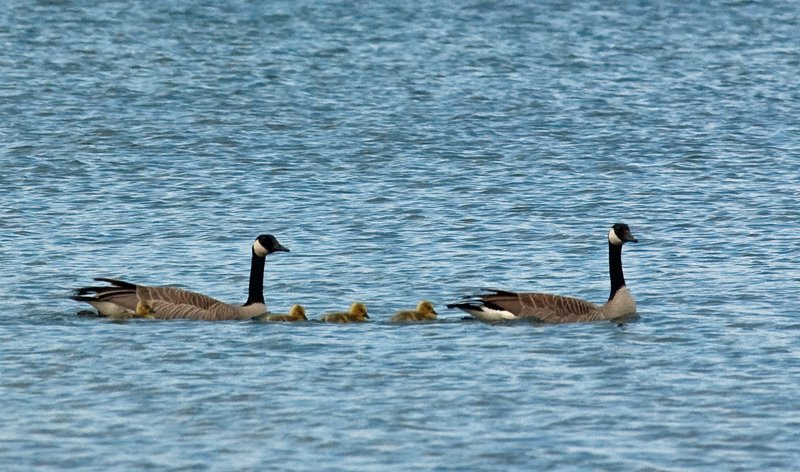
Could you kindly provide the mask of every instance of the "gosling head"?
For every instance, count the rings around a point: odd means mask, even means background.
[[[151,304],[144,300],[138,300],[137,304],[135,308],[135,312],[136,316],[143,317],[147,317],[152,315],[152,308]]]
[[[615,223],[612,227],[608,234],[609,243],[613,245],[620,246],[627,242],[633,242],[635,243],[639,241],[632,234],[627,224],[621,223]]]
[[[433,305],[430,301],[426,300],[421,300],[417,306],[416,311],[422,314],[429,315],[437,315]]]
[[[306,314],[305,310],[303,306],[298,304],[296,304],[291,306],[288,314],[293,318],[304,320],[307,320]]]
[[[358,319],[370,319],[367,313],[367,309],[365,304],[360,302],[356,302],[351,305],[348,314]]]
[[[266,234],[262,234],[257,237],[253,244],[253,253],[259,257],[266,257],[266,255],[279,251],[289,252],[289,249],[280,244],[276,238],[272,235]]]

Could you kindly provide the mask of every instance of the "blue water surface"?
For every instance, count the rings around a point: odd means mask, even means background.
[[[436,470],[793,470],[800,461],[800,74],[799,2],[525,2],[521,1],[227,2],[8,1],[0,18],[0,457],[3,470],[304,470],[313,471]],[[193,289],[233,303],[245,301],[251,241],[259,233],[272,233],[293,252],[268,257],[264,296],[274,312],[302,302],[312,319],[358,300],[367,303],[372,322],[357,326],[136,320],[120,322],[77,315],[89,307],[68,299],[72,290],[100,276]],[[624,247],[625,276],[638,302],[639,317],[621,326],[607,322],[576,325],[486,324],[444,305],[483,287],[551,292],[603,302],[608,294],[606,232],[616,221],[626,221],[641,242]],[[441,314],[434,324],[394,325],[387,318],[425,298],[432,300]]]

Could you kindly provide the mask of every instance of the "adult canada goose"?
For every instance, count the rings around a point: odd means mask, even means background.
[[[458,308],[480,319],[489,321],[530,318],[549,323],[583,322],[613,319],[635,314],[637,304],[625,284],[621,260],[622,245],[627,242],[639,242],[631,233],[627,224],[616,223],[608,233],[609,259],[609,270],[611,285],[610,295],[606,303],[601,306],[580,299],[541,293],[520,293],[498,290],[491,290],[487,293],[467,297],[461,302],[450,304],[447,308]]]
[[[392,316],[389,321],[395,322],[418,321],[423,321],[436,320],[437,314],[432,303],[426,300],[420,301],[415,310],[411,310],[401,311]]]
[[[255,317],[252,319],[258,321],[279,322],[292,322],[307,321],[307,319],[304,307],[298,304],[294,304],[289,310],[288,314],[274,314],[266,313]]]
[[[231,305],[201,294],[177,288],[169,287],[136,285],[128,282],[107,278],[95,278],[94,280],[108,282],[111,286],[90,286],[77,289],[71,299],[88,303],[98,310],[101,315],[114,317],[127,316],[149,317],[163,319],[224,320],[251,318],[267,311],[263,295],[263,282],[265,259],[268,254],[278,251],[290,252],[287,248],[281,245],[273,235],[259,235],[253,243],[249,284],[248,298],[244,305]]]
[[[321,317],[319,321],[335,323],[365,322],[369,317],[367,313],[367,309],[364,303],[356,302],[350,306],[349,311],[345,312],[339,312],[327,314]]]

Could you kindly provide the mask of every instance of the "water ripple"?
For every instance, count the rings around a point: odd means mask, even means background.
[[[8,470],[82,469],[494,470],[569,469],[579,470],[790,469],[798,462],[798,300],[798,191],[797,6],[791,2],[633,5],[511,2],[488,2],[350,5],[306,2],[209,6],[51,2],[14,3],[0,20],[3,192],[0,279],[5,290],[0,317],[0,455]],[[68,293],[97,275],[185,287],[236,303],[245,299],[250,241],[264,231],[276,234],[293,252],[268,258],[265,296],[274,311],[302,302],[313,319],[357,300],[366,301],[373,322],[363,325],[110,321],[81,315]],[[615,220],[628,222],[641,242],[625,249],[625,276],[639,303],[639,316],[622,325],[545,326],[527,323],[483,324],[443,305],[484,286],[556,292],[602,302],[608,293],[605,231]],[[424,298],[436,303],[440,321],[399,327],[386,319]]]

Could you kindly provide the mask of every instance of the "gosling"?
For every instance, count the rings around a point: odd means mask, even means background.
[[[402,322],[425,321],[436,320],[437,314],[432,303],[426,300],[420,301],[415,310],[409,310],[401,311],[392,316],[389,321],[394,322]]]
[[[366,322],[369,317],[367,313],[367,309],[364,303],[356,302],[350,306],[349,312],[339,312],[327,314],[321,317],[319,320],[323,322],[336,323]]]
[[[296,322],[307,321],[306,313],[304,307],[298,304],[294,304],[289,310],[288,314],[272,314],[266,313],[253,318],[253,320],[271,322]]]

